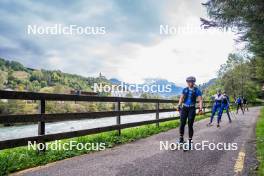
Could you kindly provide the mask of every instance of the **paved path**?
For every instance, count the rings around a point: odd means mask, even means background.
[[[244,115],[240,114],[233,120],[233,123],[229,124],[226,115],[223,116],[222,121],[221,128],[216,128],[216,125],[207,128],[208,119],[200,121],[195,123],[195,129],[194,142],[198,143],[204,140],[215,143],[221,142],[224,143],[237,143],[238,149],[234,151],[221,151],[217,150],[211,151],[207,149],[203,151],[199,151],[195,150],[186,152],[180,151],[164,150],[160,150],[160,141],[167,141],[170,143],[175,143],[175,139],[179,137],[178,133],[178,129],[173,129],[167,132],[162,133],[130,143],[118,146],[114,148],[99,152],[80,156],[39,167],[16,173],[16,175],[47,175],[51,176],[56,175],[68,175],[72,176],[85,175],[98,176],[119,175],[117,176],[127,175],[136,176],[149,175],[153,176],[158,175],[170,176],[211,175],[249,175],[252,173],[251,169],[255,167],[257,163],[255,156],[255,126],[257,118],[259,114],[259,107],[249,109],[251,110]],[[240,171],[241,169],[243,173],[236,173]]]

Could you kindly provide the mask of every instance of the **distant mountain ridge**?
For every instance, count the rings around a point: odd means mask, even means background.
[[[214,79],[210,79],[208,82],[204,83],[201,85],[200,86],[201,89],[204,90],[211,86],[215,84],[217,80],[217,78],[212,78]]]
[[[181,92],[183,88],[184,87],[177,86],[176,84],[165,79],[153,78],[146,78],[148,79],[144,79],[144,82],[138,85],[142,87],[142,86],[147,85],[149,86],[156,85],[160,87],[170,86],[170,89],[172,89],[168,92],[161,92],[155,93],[151,92],[149,93],[160,95],[158,96],[167,97],[178,96]],[[123,82],[115,78],[113,78],[109,80],[112,84],[119,85]],[[126,82],[125,82],[125,84],[130,85],[134,85]]]

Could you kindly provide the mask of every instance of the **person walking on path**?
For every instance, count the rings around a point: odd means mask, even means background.
[[[221,122],[222,115],[224,110],[226,110],[227,115],[230,123],[232,122],[229,111],[230,101],[229,102],[229,97],[226,93],[225,91],[222,96],[222,100],[220,109],[219,113],[220,119]]]
[[[220,110],[222,102],[222,99],[223,97],[221,93],[221,92],[220,88],[218,91],[217,89],[217,94],[216,94],[211,98],[215,101],[214,102],[212,109],[212,112],[209,124],[206,125],[208,126],[212,126],[212,124],[214,117],[216,113],[217,112],[218,112],[217,125],[217,127],[220,127],[220,119],[221,117]]]
[[[249,111],[248,107],[248,103],[246,98],[244,96],[242,100],[243,100],[244,113],[245,112],[247,108],[247,111]]]
[[[184,131],[187,120],[188,120],[188,123],[189,139],[188,141],[189,147],[190,150],[192,146],[192,142],[193,132],[194,134],[193,126],[195,118],[196,112],[196,99],[198,99],[199,113],[202,113],[202,94],[200,90],[195,86],[196,78],[192,76],[191,76],[186,79],[186,81],[188,86],[185,88],[184,88],[180,97],[178,105],[178,109],[181,109],[180,116],[180,131],[179,129],[180,137],[179,141],[182,145],[184,142]]]
[[[244,112],[242,104],[243,103],[241,97],[239,96],[236,100],[236,102],[235,102],[237,105],[237,110],[236,114],[238,114],[238,113],[239,107],[244,115]]]

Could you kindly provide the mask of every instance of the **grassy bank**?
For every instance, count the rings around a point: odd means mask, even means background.
[[[258,175],[264,176],[264,108],[262,108],[260,116],[257,123],[256,130],[257,146],[257,155],[259,163],[258,171]]]
[[[9,173],[32,167],[43,165],[48,163],[83,154],[90,153],[96,150],[77,150],[75,147],[71,150],[48,150],[43,154],[38,154],[35,150],[31,149],[30,150],[26,147],[19,147],[12,149],[7,149],[0,152],[0,175],[6,175]],[[121,136],[119,136],[114,132],[107,132],[98,134],[63,140],[60,141],[61,144],[68,143],[71,141],[75,141],[79,143],[106,143],[106,148],[110,148],[115,146],[121,144],[134,141],[138,139],[144,138],[161,132],[167,131],[170,129],[175,128],[179,126],[179,120],[172,121],[160,123],[160,127],[156,127],[156,125],[147,125],[139,127],[126,129],[122,130]],[[202,116],[196,116],[196,121],[206,118],[208,115]]]

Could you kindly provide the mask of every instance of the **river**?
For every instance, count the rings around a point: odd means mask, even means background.
[[[91,119],[86,120],[66,121],[60,122],[46,123],[46,134],[52,134],[62,132],[73,131],[85,129],[89,129],[98,127],[102,127],[116,124],[116,117],[107,117],[109,118]],[[6,127],[0,127],[0,141],[5,140],[25,137],[36,136],[37,134],[38,128],[37,130],[38,125],[36,124],[29,124],[27,125],[18,125]],[[155,115],[154,113],[152,114],[130,115],[125,116],[121,116],[121,123],[123,124],[127,123],[136,122],[155,119]],[[166,118],[176,116],[179,114],[176,112],[166,112],[164,113],[160,113],[160,118]]]

